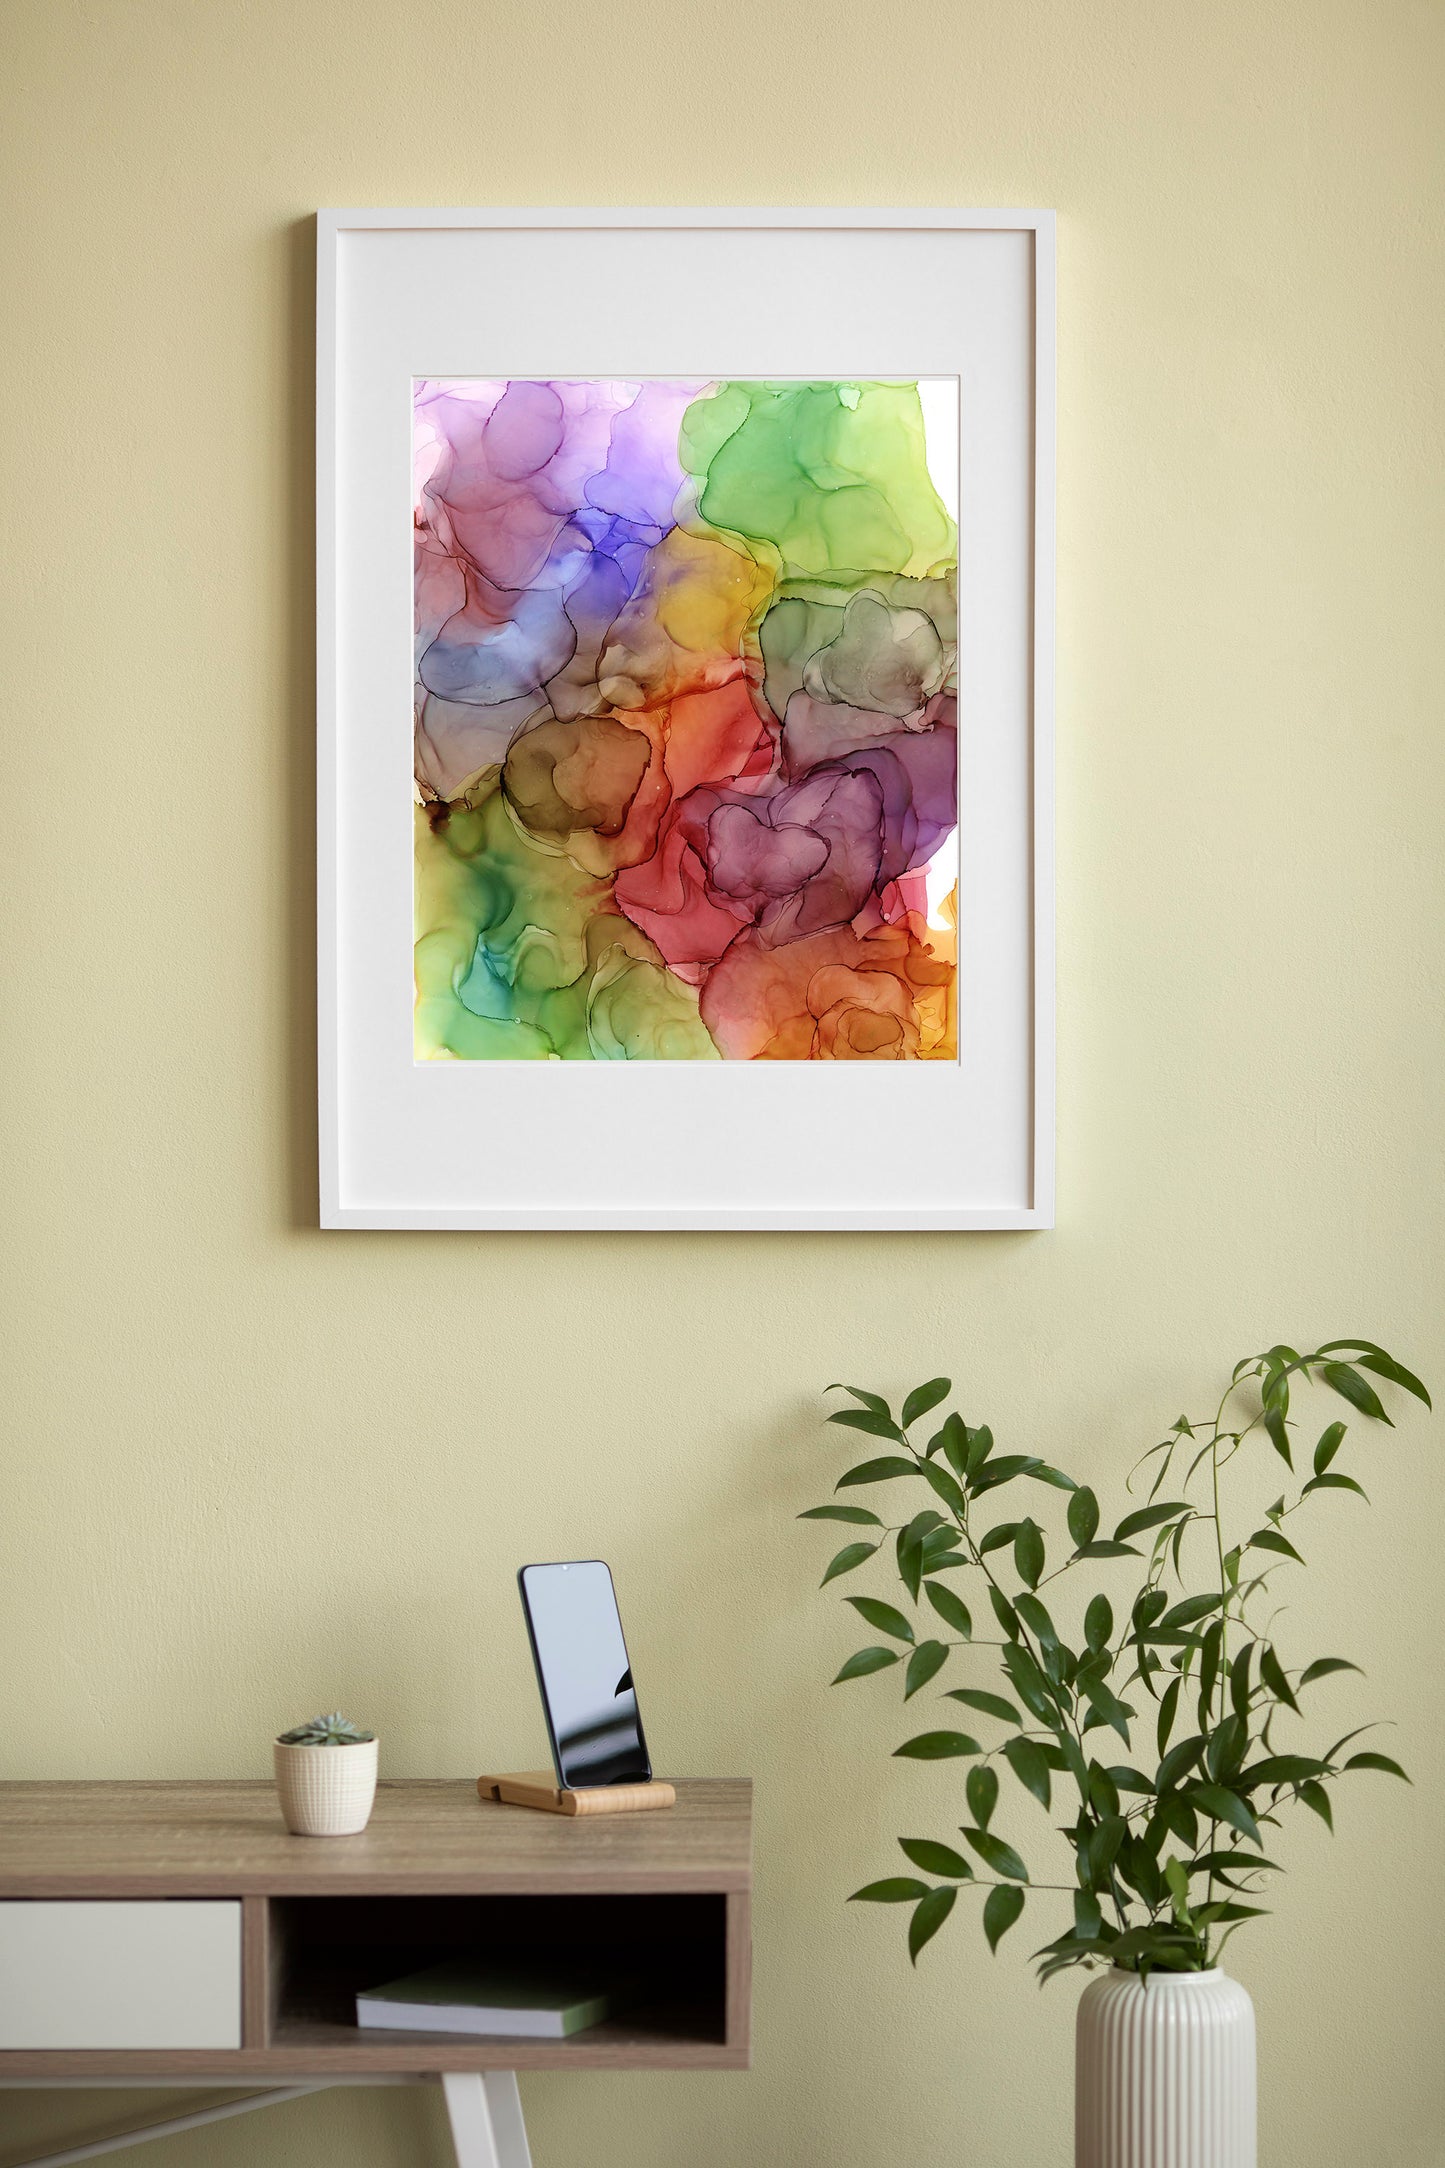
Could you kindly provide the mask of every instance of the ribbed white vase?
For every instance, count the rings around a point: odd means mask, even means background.
[[[374,1801],[378,1769],[378,1742],[374,1739],[344,1744],[288,1744],[278,1738],[273,1748],[276,1785],[283,1818],[290,1833],[305,1836],[332,1836],[357,1834],[365,1829]]]
[[[1077,2005],[1075,2168],[1256,2168],[1256,2046],[1253,2004],[1245,1988],[1218,1969],[1191,1973],[1152,1973],[1146,1983],[1130,1971],[1112,1969],[1092,1982]]]

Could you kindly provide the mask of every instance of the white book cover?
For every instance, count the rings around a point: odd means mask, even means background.
[[[610,2000],[596,1982],[456,1960],[357,1993],[357,2022],[360,2027],[522,2038],[561,2039],[594,2025],[609,2015]]]

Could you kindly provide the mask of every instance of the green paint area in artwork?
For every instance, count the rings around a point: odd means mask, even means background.
[[[417,809],[417,913],[425,932],[416,947],[417,1034],[437,1056],[465,1059],[545,1060],[718,1059],[717,1051],[700,1019],[696,992],[671,974],[651,941],[607,902],[608,886],[530,836],[515,822],[494,770],[452,806]]]
[[[924,426],[915,385],[902,383],[806,384],[731,381],[688,409],[681,431],[681,462],[699,486],[698,509],[710,525],[777,552],[783,578],[881,572],[925,574],[951,562],[957,544],[953,524],[938,498],[926,463]]]

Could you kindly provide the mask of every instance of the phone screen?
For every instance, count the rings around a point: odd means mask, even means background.
[[[650,1779],[651,1771],[609,1567],[600,1560],[526,1565],[518,1577],[559,1783],[569,1790]]]

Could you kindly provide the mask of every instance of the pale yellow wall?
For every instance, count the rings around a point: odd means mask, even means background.
[[[466,5],[457,0],[9,0],[4,100],[5,807],[5,1396],[12,1425],[0,1487],[0,1775],[260,1774],[279,1724],[338,1700],[378,1725],[392,1773],[453,1773],[535,1756],[539,1730],[510,1573],[525,1556],[601,1551],[617,1569],[661,1761],[758,1777],[757,2065],[751,2077],[529,2080],[537,2167],[1064,2168],[1074,1987],[1033,1988],[1022,1933],[992,1962],[973,1931],[950,1932],[910,1975],[895,1914],[844,1912],[842,1893],[888,1866],[893,1831],[949,1827],[944,1777],[888,1761],[900,1717],[884,1688],[823,1689],[849,1635],[794,1513],[824,1491],[817,1393],[840,1370],[890,1390],[948,1367],[979,1416],[1105,1481],[1232,1357],[1278,1336],[1370,1333],[1445,1384],[1441,1267],[1441,116],[1445,15],[1426,0],[952,0]],[[1044,1236],[951,1238],[323,1236],[313,1227],[310,322],[314,206],[496,202],[1048,203],[1060,210],[1060,1229]],[[1309,1545],[1320,1586],[1295,1602],[1302,1646],[1358,1654],[1372,1678],[1337,1707],[1397,1713],[1416,1790],[1365,1779],[1342,1807],[1340,1837],[1291,1828],[1277,1916],[1232,1951],[1259,2004],[1267,2168],[1432,2168],[1443,2160],[1439,1438],[1422,1419],[1377,1447],[1373,1515],[1349,1505]],[[445,2160],[438,2109],[421,2096],[349,2094],[129,2157],[176,2167],[383,2168]],[[0,2159],[103,2124],[114,2102],[0,2096]]]

